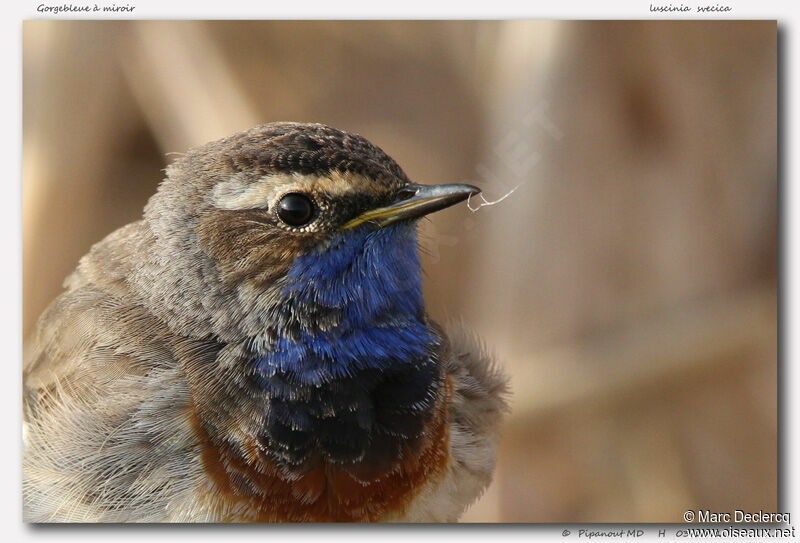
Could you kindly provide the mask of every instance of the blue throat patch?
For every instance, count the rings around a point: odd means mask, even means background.
[[[278,458],[295,465],[301,464],[316,452],[322,452],[331,461],[349,463],[366,460],[376,465],[398,461],[403,440],[413,440],[421,435],[434,403],[440,376],[434,353],[441,340],[425,323],[421,275],[415,224],[403,222],[375,230],[365,226],[340,233],[326,248],[298,257],[289,272],[289,286],[285,289],[286,301],[298,313],[313,307],[336,311],[339,317],[337,326],[312,333],[305,331],[292,337],[279,334],[271,350],[254,360],[257,382],[267,393],[270,407],[263,440]]]

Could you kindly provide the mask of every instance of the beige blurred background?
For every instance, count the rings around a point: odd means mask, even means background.
[[[29,21],[24,23],[23,204],[23,323],[25,335],[83,253],[112,230],[136,219],[162,177],[168,155],[264,122],[282,120],[322,122],[363,135],[389,152],[418,183],[473,182],[493,201],[517,187],[505,201],[471,212],[461,205],[422,223],[428,309],[438,319],[458,317],[480,332],[513,376],[513,412],[504,426],[495,483],[463,520],[522,522],[681,522],[685,509],[777,511],[777,31],[776,22],[540,22],[534,21],[316,22],[101,22]]]

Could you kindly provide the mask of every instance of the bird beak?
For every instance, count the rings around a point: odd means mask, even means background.
[[[401,220],[415,219],[436,211],[449,207],[481,192],[481,189],[471,185],[461,184],[421,185],[412,183],[400,189],[395,202],[389,206],[376,208],[367,211],[345,223],[340,229],[345,230],[355,227],[363,223],[368,222],[380,228]]]

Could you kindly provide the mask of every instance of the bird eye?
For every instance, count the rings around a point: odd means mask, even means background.
[[[298,193],[290,193],[283,196],[280,200],[277,207],[277,214],[280,219],[288,225],[298,227],[306,224],[313,218],[313,204],[310,198],[305,195]]]

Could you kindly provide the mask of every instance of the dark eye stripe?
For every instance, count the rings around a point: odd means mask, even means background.
[[[302,226],[310,222],[314,215],[314,204],[308,196],[300,193],[290,193],[283,196],[278,203],[276,212],[279,218],[288,225],[297,227]]]

